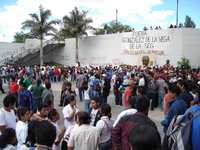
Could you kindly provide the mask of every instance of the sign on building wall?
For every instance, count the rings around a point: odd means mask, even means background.
[[[149,31],[139,31],[137,32],[133,32],[132,34],[124,35],[122,38],[122,44],[123,48],[122,49],[124,54],[131,55],[147,55],[151,54],[156,55],[165,55],[165,51],[168,49],[170,41],[171,41],[171,37],[169,33],[164,31],[159,32]]]

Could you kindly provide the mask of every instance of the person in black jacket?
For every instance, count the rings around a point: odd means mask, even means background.
[[[107,97],[109,96],[111,85],[110,81],[107,77],[106,74],[103,74],[103,86],[102,99],[102,101],[103,99],[102,104],[107,104]]]

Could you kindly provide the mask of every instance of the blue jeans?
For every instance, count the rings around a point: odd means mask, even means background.
[[[99,150],[111,150],[112,148],[112,141],[110,140],[104,143],[99,144]]]
[[[84,100],[84,107],[85,111],[89,113],[90,111],[90,100]]]
[[[83,88],[78,88],[79,96],[80,101],[84,100],[83,99],[83,92],[84,92]]]
[[[122,107],[122,93],[119,92],[115,94],[115,101],[116,105],[121,105]]]

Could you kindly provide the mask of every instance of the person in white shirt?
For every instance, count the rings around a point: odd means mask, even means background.
[[[90,123],[90,115],[86,112],[78,112],[77,115],[77,119],[79,127],[74,128],[71,132],[68,144],[68,150],[97,150],[98,148],[98,143],[100,134],[98,129],[95,127],[89,125]]]
[[[98,129],[100,133],[99,148],[99,150],[108,150],[112,149],[111,133],[112,131],[113,122],[114,121],[110,120],[111,116],[111,108],[109,104],[106,104],[102,105],[100,110],[102,118],[101,116],[101,119],[97,122],[96,126]]]
[[[74,126],[75,124],[75,114],[79,111],[77,107],[76,106],[76,99],[74,95],[71,95],[69,99],[69,104],[63,108],[64,124],[66,130],[69,128],[67,127]]]
[[[52,150],[60,150],[61,146],[60,147],[60,143],[64,135],[65,131],[65,129],[61,129],[61,127],[59,127],[58,122],[60,120],[60,116],[57,110],[55,109],[53,109],[49,112],[48,117],[49,121],[55,126],[56,130],[56,138],[54,143],[53,146]]]
[[[4,98],[3,103],[3,105],[4,107],[0,109],[0,135],[6,128],[10,128],[15,129],[16,127],[16,117],[14,111],[14,106],[16,102],[16,97],[12,95],[8,95]]]
[[[98,97],[93,97],[91,100],[91,105],[92,109],[90,113],[91,120],[90,125],[95,126],[96,126],[97,121],[99,121],[101,117],[100,112],[100,98]]]
[[[120,113],[115,121],[113,125],[113,127],[115,127],[119,121],[119,120],[125,116],[134,114],[138,111],[135,109],[135,105],[136,97],[132,96],[130,98],[129,96],[128,103],[128,108]]]
[[[30,118],[30,111],[26,108],[19,108],[17,112],[18,120],[18,121],[16,125],[16,135],[18,143],[17,145],[17,149],[20,150],[21,150],[21,146],[24,144],[25,144],[28,133],[28,121]]]

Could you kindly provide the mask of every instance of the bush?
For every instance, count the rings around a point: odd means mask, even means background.
[[[176,62],[178,63],[178,67],[182,68],[183,69],[191,69],[191,67],[189,59],[188,59],[184,57],[182,57],[180,61]]]

